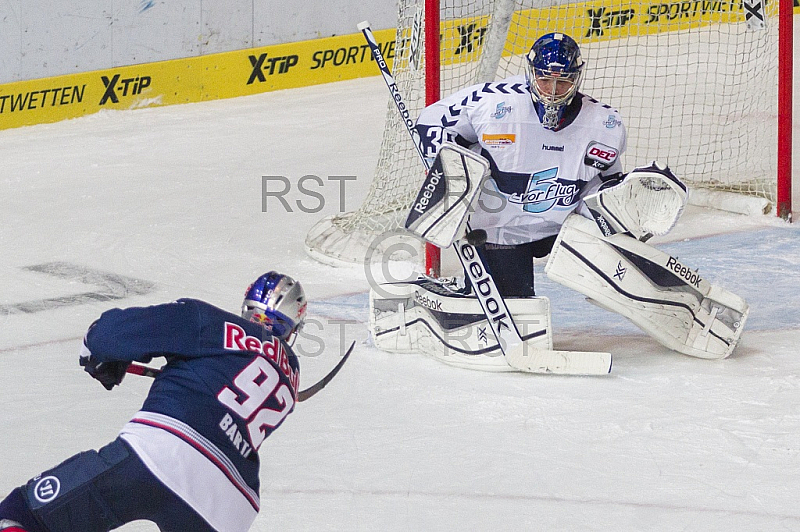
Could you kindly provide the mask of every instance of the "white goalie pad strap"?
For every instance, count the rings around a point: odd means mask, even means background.
[[[679,260],[629,236],[621,234],[604,237],[593,222],[581,216],[573,214],[567,219],[556,241],[545,269],[548,277],[587,296],[595,304],[624,316],[666,347],[694,357],[716,359],[728,357],[737,344],[749,312],[749,305],[740,297],[703,279],[698,272],[682,264]]]
[[[464,227],[472,206],[480,191],[483,181],[489,174],[489,164],[486,159],[462,147],[452,143],[444,143],[440,149],[412,206],[405,223],[406,229],[432,244],[444,248],[448,247],[463,234]]]
[[[477,298],[451,291],[444,283],[422,276],[413,282],[381,284],[370,291],[370,330],[376,346],[381,350],[400,353],[420,352],[451,365],[488,371],[516,371],[506,361]],[[545,297],[505,299],[507,306],[526,345],[543,350],[552,350],[552,343],[549,300]]]
[[[688,198],[688,188],[665,166],[653,161],[649,166],[634,168],[620,184],[587,196],[584,200],[602,233],[607,236],[618,233],[630,232],[635,238],[644,239],[654,235],[664,235],[672,229],[682,213]]]

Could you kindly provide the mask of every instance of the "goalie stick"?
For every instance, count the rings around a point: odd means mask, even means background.
[[[307,400],[325,387],[335,376],[340,370],[349,357],[353,350],[355,345],[355,341],[353,341],[341,359],[331,371],[318,382],[306,389],[298,391],[297,396],[297,401],[302,402]],[[131,363],[125,371],[128,373],[153,378],[157,377],[161,373],[160,369],[134,363]]]
[[[469,241],[461,239],[452,244],[466,274],[472,282],[473,289],[507,363],[512,367],[522,372],[591,375],[608,374],[611,369],[612,358],[610,353],[594,352],[552,351],[535,348],[523,340],[501,294],[474,246]],[[424,166],[429,171],[431,166],[426,159],[417,140],[414,130],[414,123],[404,99],[375,39],[368,22],[364,21],[357,26],[364,36],[403,121]]]

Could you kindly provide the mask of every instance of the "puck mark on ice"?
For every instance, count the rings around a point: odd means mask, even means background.
[[[66,262],[53,262],[23,267],[23,270],[35,272],[98,287],[97,290],[59,297],[28,301],[20,303],[5,305],[0,305],[0,315],[15,314],[29,314],[55,308],[79,305],[93,302],[117,300],[133,296],[146,294],[152,292],[156,285],[151,282],[97,270]]]

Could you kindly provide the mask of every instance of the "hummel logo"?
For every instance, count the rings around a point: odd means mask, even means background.
[[[558,146],[548,145],[543,144],[542,146],[542,150],[549,151],[553,151],[564,152],[565,148],[562,144],[562,146]]]

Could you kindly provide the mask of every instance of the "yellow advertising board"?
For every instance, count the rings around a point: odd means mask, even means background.
[[[107,69],[0,85],[0,129],[58,121],[94,113],[106,109],[127,109],[220,99],[370,76],[379,74],[363,36],[358,33],[348,35],[234,51],[175,60]],[[591,42],[659,32],[680,30],[715,23],[744,23],[741,0],[679,0],[675,1],[621,0],[598,0],[515,12],[512,25],[527,29],[504,51],[504,55],[525,53],[537,37],[553,30],[572,35],[579,42]],[[487,27],[488,16],[444,22],[441,31],[443,64],[468,61],[477,58]],[[395,55],[395,28],[373,32],[391,68]],[[794,13],[800,13],[796,0]]]
[[[349,35],[145,64],[17,82],[0,85],[0,129],[58,121],[90,114],[107,109],[130,109],[220,99],[376,75],[380,74],[363,36],[359,33]],[[395,29],[374,31],[383,55],[390,63],[394,56]]]

